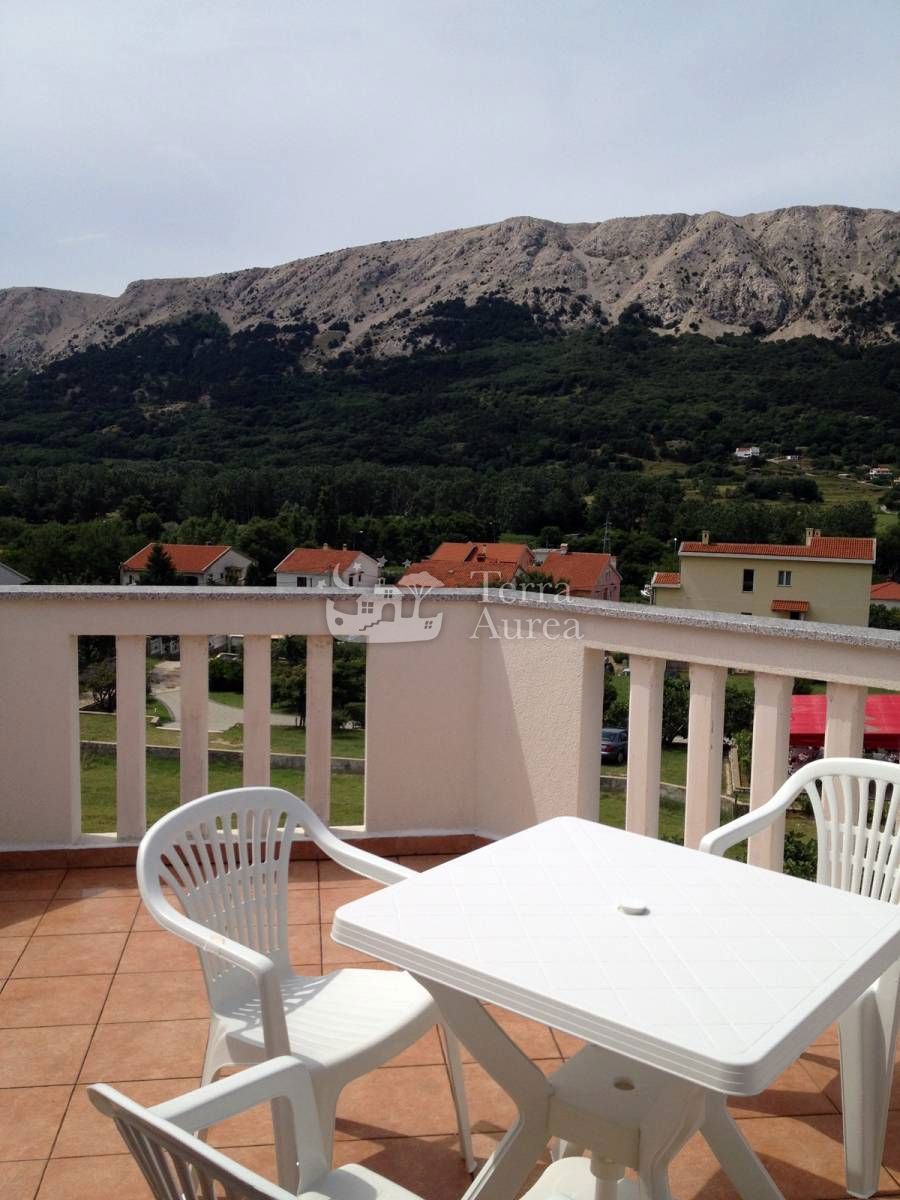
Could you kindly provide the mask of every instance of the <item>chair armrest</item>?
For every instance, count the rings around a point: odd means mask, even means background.
[[[295,1057],[279,1056],[153,1107],[149,1110],[156,1116],[191,1134],[273,1100],[286,1099],[291,1105],[298,1146],[305,1161],[306,1172],[323,1173],[329,1169],[319,1123],[315,1096],[307,1069]],[[320,1161],[320,1172],[315,1171],[315,1158]]]
[[[785,813],[793,797],[793,793],[783,787],[772,799],[756,810],[748,813],[705,835],[698,846],[700,851],[721,856],[731,847],[770,826]]]
[[[354,873],[381,883],[388,885],[413,877],[418,873],[413,870],[383,858],[361,848],[350,845],[337,837],[333,832],[303,801],[302,823],[305,833],[327,856]]]
[[[284,1011],[280,973],[277,964],[268,956],[210,929],[179,912],[165,899],[158,897],[145,897],[152,915],[162,926],[195,946],[200,950],[214,955],[249,973],[255,980],[260,997],[263,1032],[266,1051],[269,1058],[290,1054],[290,1044]]]

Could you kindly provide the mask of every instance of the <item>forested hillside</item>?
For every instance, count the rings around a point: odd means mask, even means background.
[[[306,369],[303,354],[321,332],[314,323],[264,324],[233,334],[211,313],[144,330],[106,349],[92,347],[32,372],[9,373],[0,383],[0,555],[36,579],[94,580],[113,577],[119,559],[151,538],[235,541],[256,558],[264,579],[284,548],[303,541],[346,541],[398,561],[419,556],[441,537],[496,537],[509,533],[595,545],[608,516],[628,580],[636,586],[677,537],[693,537],[704,527],[720,538],[795,539],[807,522],[832,532],[872,533],[872,503],[821,508],[816,480],[795,468],[737,469],[732,452],[737,444],[760,444],[764,458],[802,453],[806,462],[839,469],[900,458],[900,343],[864,347],[810,338],[766,343],[751,335],[661,337],[639,304],[626,309],[615,325],[565,333],[537,325],[526,307],[493,295],[468,306],[457,300],[434,304],[411,334],[408,355],[378,359],[361,348],[336,355],[325,369]]]

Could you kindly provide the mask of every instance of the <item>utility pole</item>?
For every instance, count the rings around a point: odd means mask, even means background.
[[[611,531],[609,514],[607,514],[605,521],[603,534],[602,551],[604,553],[610,553],[611,547]]]

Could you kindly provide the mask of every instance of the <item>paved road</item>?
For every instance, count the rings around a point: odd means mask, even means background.
[[[180,698],[180,662],[165,661],[157,665],[151,675],[151,690],[153,696],[164,704],[171,714],[171,721],[160,725],[160,729],[176,731],[180,730],[181,703]],[[208,732],[224,732],[236,724],[243,723],[243,709],[234,707],[210,700],[208,706],[209,715]],[[280,726],[293,726],[297,723],[292,715],[271,713],[270,724]]]

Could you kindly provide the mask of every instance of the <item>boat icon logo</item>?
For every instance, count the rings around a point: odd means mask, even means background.
[[[433,640],[441,631],[442,613],[423,615],[420,610],[422,603],[441,582],[426,572],[422,572],[408,577],[402,588],[386,585],[380,585],[371,590],[355,594],[355,609],[342,610],[334,598],[326,599],[326,621],[329,632],[336,638],[344,640],[364,641],[370,644],[406,643]],[[340,578],[338,571],[333,571],[333,586],[338,590],[353,591]]]

